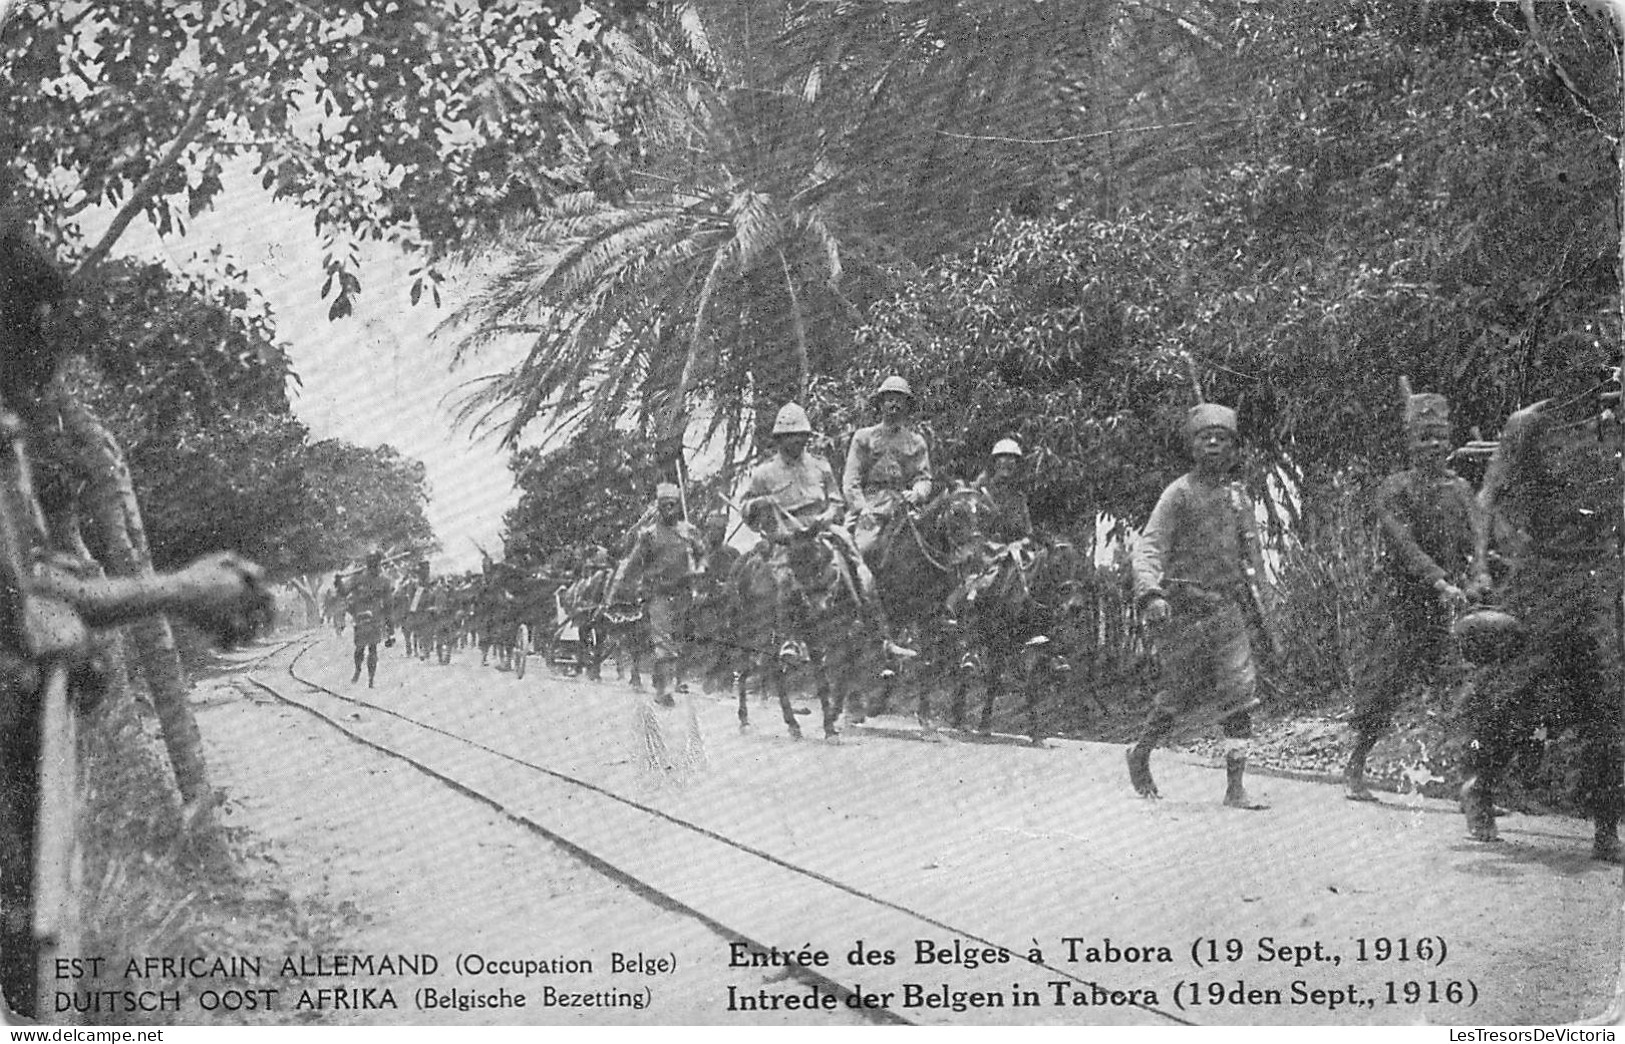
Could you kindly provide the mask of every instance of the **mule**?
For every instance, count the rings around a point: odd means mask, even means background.
[[[879,596],[891,623],[923,652],[915,666],[918,695],[915,713],[925,739],[938,739],[931,698],[932,686],[960,663],[963,644],[960,628],[949,607],[950,596],[960,586],[984,542],[982,534],[989,505],[976,491],[960,484],[941,493],[917,512],[900,511],[883,531],[872,566]],[[858,713],[880,714],[887,709],[904,679],[898,670],[887,668],[878,700]]]
[[[993,580],[965,599],[960,613],[968,645],[979,665],[986,690],[977,729],[984,735],[991,732],[993,711],[1008,675],[1019,672],[1031,744],[1043,747],[1046,732],[1039,708],[1040,689],[1053,686],[1071,672],[1070,662],[1062,653],[1076,629],[1076,619],[1084,608],[1087,573],[1081,553],[1069,542],[1057,542],[1026,554],[1001,550]],[[971,670],[962,670],[956,679],[949,720],[955,728],[963,727]],[[990,568],[996,563],[984,558]]]
[[[768,555],[756,551],[741,558],[732,574],[734,638],[746,657],[738,681],[738,716],[741,732],[750,729],[746,687],[753,667],[771,681],[790,737],[802,739],[802,731],[788,693],[788,674],[804,662],[813,672],[825,739],[839,742],[838,722],[844,709],[849,667],[842,669],[846,650],[857,647],[855,630],[861,622],[862,601],[852,569],[829,536],[802,532],[784,541],[785,571],[776,570]]]

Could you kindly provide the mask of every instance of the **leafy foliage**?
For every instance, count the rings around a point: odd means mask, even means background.
[[[842,373],[854,360],[851,334],[861,317],[919,265],[974,238],[1002,212],[1031,208],[1067,182],[1060,164],[1032,146],[1080,128],[1071,79],[1111,40],[1140,57],[1182,48],[1161,37],[1151,50],[1129,48],[1130,27],[1146,20],[1185,28],[1181,9],[1098,0],[1080,4],[1002,4],[982,0],[747,4],[698,0],[673,4],[611,38],[596,87],[635,113],[624,154],[641,168],[596,184],[594,194],[560,201],[516,248],[488,292],[468,305],[446,328],[466,351],[514,334],[531,342],[525,362],[486,383],[469,403],[469,418],[504,421],[507,442],[548,411],[570,411],[601,432],[628,416],[658,426],[664,456],[676,456],[694,398],[704,403],[734,450],[788,398],[802,398],[816,375]],[[1182,43],[1205,46],[1201,33],[1183,32]]]
[[[72,313],[56,332],[84,348],[85,364],[73,370],[73,388],[104,417],[124,447],[141,501],[155,565],[172,567],[208,551],[229,547],[262,563],[276,576],[348,562],[375,541],[426,546],[434,540],[425,518],[424,468],[385,447],[373,451],[338,442],[311,443],[307,429],[292,416],[286,391],[293,375],[269,309],[250,289],[243,272],[228,264],[213,272],[175,274],[161,266],[111,261],[83,281]],[[44,446],[47,465],[64,457]]]
[[[653,499],[653,486],[659,479],[650,442],[620,433],[604,439],[581,433],[565,445],[551,451],[524,447],[513,454],[508,463],[520,492],[519,502],[504,515],[504,561],[524,567],[539,567],[556,552],[592,544],[617,549],[626,537],[629,527]]]
[[[383,238],[426,253],[413,298],[440,279],[433,263],[451,243],[478,230],[493,232],[579,182],[569,158],[586,150],[572,119],[575,106],[553,72],[568,48],[589,53],[594,43],[576,0],[500,0],[479,4],[430,0],[303,0],[297,3],[175,3],[168,0],[83,0],[65,4],[27,3],[0,27],[0,197],[40,214],[70,248],[81,241],[75,218],[92,204],[119,207],[114,226],[84,257],[95,264],[138,213],[164,235],[214,203],[227,165],[236,156],[251,159],[267,187],[309,209],[324,240],[330,315],[346,315],[358,290],[356,243]],[[641,0],[611,0],[593,5],[601,21],[641,8]]]

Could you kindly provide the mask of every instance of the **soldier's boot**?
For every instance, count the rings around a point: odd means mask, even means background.
[[[1622,863],[1622,850],[1618,827],[1619,817],[1617,813],[1599,813],[1594,818],[1594,842],[1591,856],[1595,859],[1616,864]]]
[[[1156,742],[1147,736],[1127,749],[1126,755],[1131,784],[1139,796],[1152,799],[1161,798],[1157,788],[1150,770],[1149,759]]]
[[[1227,807],[1249,810],[1264,810],[1269,807],[1267,803],[1253,797],[1245,789],[1244,780],[1247,758],[1245,754],[1233,754],[1226,755],[1226,774],[1227,784],[1223,804]]]
[[[1350,756],[1344,771],[1347,800],[1366,802],[1375,802],[1379,799],[1371,791],[1366,784],[1365,777],[1366,760],[1377,739],[1375,734],[1362,730],[1357,732]]]
[[[1466,818],[1468,839],[1484,843],[1492,843],[1501,841],[1496,825],[1496,816],[1489,783],[1481,776],[1474,775],[1464,783],[1460,792],[1460,804]]]
[[[667,667],[661,661],[656,661],[651,670],[651,679],[655,691],[654,702],[658,705],[664,707],[676,707],[676,701],[668,691],[669,680]]]

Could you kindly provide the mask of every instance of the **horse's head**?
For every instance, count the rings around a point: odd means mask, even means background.
[[[994,507],[982,492],[964,483],[958,483],[938,497],[931,506],[924,519],[935,541],[947,547],[954,561],[961,561],[984,546]]]
[[[813,593],[829,587],[832,579],[838,579],[836,573],[835,551],[828,542],[815,532],[808,531],[795,534],[784,541],[786,551],[785,560],[798,586],[805,592]]]

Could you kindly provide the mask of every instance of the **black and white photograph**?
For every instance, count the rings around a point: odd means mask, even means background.
[[[12,1031],[216,1032],[526,1027],[1338,1027],[1451,1028],[1450,1039],[1613,1040],[1625,981],[1625,807],[1624,4],[1589,0],[0,0],[0,1024]]]

